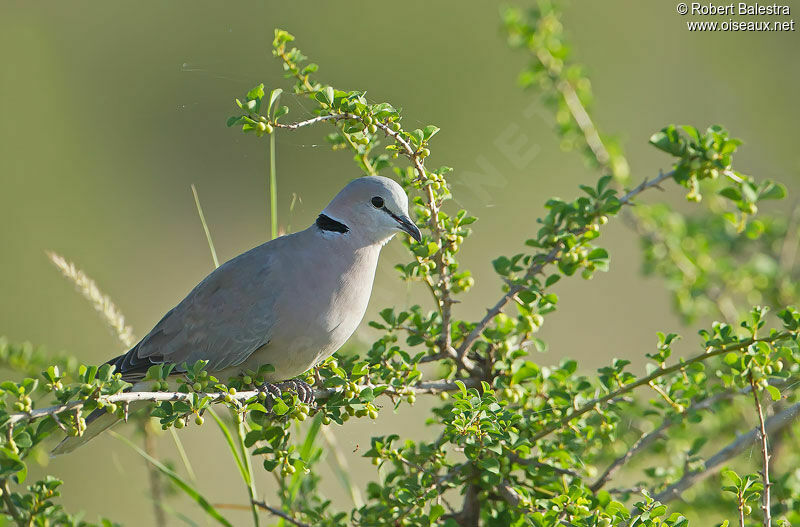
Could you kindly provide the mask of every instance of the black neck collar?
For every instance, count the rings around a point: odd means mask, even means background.
[[[316,220],[315,224],[320,230],[325,231],[343,233],[349,232],[349,228],[344,224],[335,220],[324,214],[320,214]]]

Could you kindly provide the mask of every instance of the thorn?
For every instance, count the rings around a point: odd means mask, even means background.
[[[52,417],[56,423],[62,431],[67,432],[67,428],[66,427],[60,419],[56,413],[52,414]]]

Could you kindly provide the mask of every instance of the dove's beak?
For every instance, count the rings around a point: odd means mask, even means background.
[[[392,214],[392,216],[398,224],[398,228],[402,231],[408,234],[418,242],[422,241],[421,240],[421,233],[419,229],[409,217],[405,216],[399,216]]]

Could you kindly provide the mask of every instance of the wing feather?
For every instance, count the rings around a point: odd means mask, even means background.
[[[257,349],[268,342],[275,319],[274,312],[275,284],[271,284],[270,275],[274,263],[272,243],[268,242],[225,263],[200,282],[179,304],[169,311],[139,343],[126,353],[109,361],[129,381],[142,379],[151,365],[163,363],[175,365],[178,372],[184,364],[190,365],[199,360],[207,360],[209,371],[216,371],[242,363]]]

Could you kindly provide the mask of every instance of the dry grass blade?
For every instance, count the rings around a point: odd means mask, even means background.
[[[95,309],[102,317],[120,341],[127,347],[131,347],[137,342],[130,325],[126,325],[125,317],[107,295],[103,294],[95,282],[68,260],[53,251],[46,251],[48,258],[61,272],[67,278],[73,282],[77,289],[86,299],[90,301]]]

